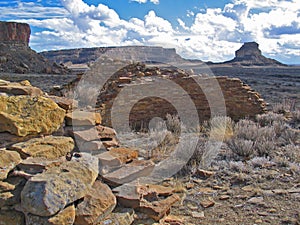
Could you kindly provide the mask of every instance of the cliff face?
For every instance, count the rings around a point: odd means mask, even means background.
[[[0,72],[19,73],[38,73],[57,74],[61,74],[68,73],[68,70],[62,66],[51,62],[46,59],[37,53],[29,47],[29,42],[31,30],[28,24],[12,22],[0,22]]]
[[[183,59],[176,53],[175,49],[169,49],[160,47],[144,46],[123,46],[119,47],[107,47],[89,48],[85,48],[64,50],[41,52],[40,55],[44,56],[44,57],[57,63],[62,63],[83,64],[95,61],[102,56],[106,56],[110,58],[116,59],[127,60],[132,60],[141,62],[162,63],[170,63],[183,61]]]
[[[255,42],[246,42],[248,43],[244,43],[242,47],[235,52],[235,58],[225,63],[228,64],[244,66],[285,66],[285,65],[273,59],[268,58],[262,55],[260,48],[259,50],[259,45]]]
[[[0,42],[4,43],[13,44],[19,44],[28,46],[31,30],[29,25],[24,23],[8,22],[1,22],[0,20]]]

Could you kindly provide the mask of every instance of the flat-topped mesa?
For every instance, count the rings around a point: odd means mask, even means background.
[[[259,48],[259,44],[255,42],[247,42],[242,45],[242,47],[235,52],[235,58],[229,61],[225,62],[224,63],[224,64],[228,64],[246,66],[287,66],[273,59],[268,58],[262,55],[262,53],[260,49]]]
[[[49,61],[40,55],[30,48],[29,43],[31,31],[29,24],[14,22],[8,22],[0,21],[0,72],[19,73],[35,73],[58,74],[64,74],[69,73],[69,70],[63,66]]]
[[[28,46],[31,32],[30,26],[29,25],[24,23],[10,22],[6,22],[0,21],[0,42],[2,42],[12,44],[23,45]]]

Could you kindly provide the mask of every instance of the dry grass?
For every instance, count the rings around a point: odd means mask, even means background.
[[[211,139],[217,141],[226,141],[230,139],[233,135],[233,122],[231,118],[230,117],[226,117],[216,116],[217,117],[213,117],[210,121],[210,129],[209,134]]]

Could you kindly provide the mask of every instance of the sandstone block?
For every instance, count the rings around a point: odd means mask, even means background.
[[[43,91],[40,89],[36,87],[31,86],[30,83],[23,81],[24,82],[16,83],[9,83],[1,85],[1,82],[0,85],[0,92],[5,93],[6,93],[9,95],[26,95],[35,96],[39,96],[43,95]]]
[[[21,192],[26,182],[26,181],[24,178],[20,177],[9,177],[6,181],[8,186],[9,185],[10,185],[9,190],[4,191],[0,191],[0,208],[7,206],[12,206],[20,203],[20,198]]]
[[[116,205],[116,198],[109,187],[105,184],[100,181],[96,181],[86,196],[84,196],[84,200],[78,204],[76,210],[76,214],[75,225],[91,225],[96,224],[107,216],[112,212]]]
[[[109,150],[110,154],[120,159],[123,163],[127,163],[132,161],[133,160],[138,158],[138,152],[139,151],[128,148],[121,147],[117,148],[112,148]]]
[[[59,212],[67,205],[85,196],[95,181],[98,175],[98,159],[86,153],[74,153],[72,160],[60,165],[57,167],[52,167],[28,180],[21,194],[21,205],[24,210],[29,213],[40,216],[51,216]]]
[[[75,110],[75,111],[72,112],[67,114],[66,117],[66,125],[71,126],[92,126],[97,125],[101,123],[101,117],[99,113]]]
[[[150,174],[152,171],[155,165],[152,161],[146,161],[142,160],[140,161],[135,161],[129,164],[127,164],[122,167],[121,168],[114,171],[103,176],[103,180],[107,182],[111,185],[116,186],[131,182],[139,178],[140,177],[144,177]]]
[[[25,142],[17,143],[8,148],[10,149],[19,152],[22,158],[33,157],[43,157],[47,159],[57,159],[60,157],[64,156],[69,152],[71,152],[74,148],[74,143],[73,139],[69,137],[59,136],[45,136],[47,137],[38,138],[34,138],[29,140]]]
[[[55,215],[51,217],[42,217],[31,214],[27,214],[26,217],[26,225],[73,225],[75,220],[75,208],[73,204],[72,204],[61,211]]]
[[[21,158],[19,154],[17,152],[4,150],[5,149],[0,149],[0,180],[2,180],[6,179],[8,174],[11,170],[15,168],[15,166],[21,162]]]
[[[20,136],[24,136],[38,134],[50,134],[59,129],[63,122],[65,114],[65,111],[62,109],[54,102],[50,99],[43,97],[17,96],[12,96],[8,97],[0,96],[0,132],[8,132],[15,135]]]
[[[78,101],[64,97],[61,97],[52,95],[50,96],[46,96],[51,99],[62,108],[67,111],[75,109],[78,107]]]
[[[134,221],[134,219],[135,213],[133,209],[125,208],[122,209],[117,212],[112,213],[107,217],[103,220],[96,224],[99,225],[108,225],[106,224],[113,225],[131,225]]]

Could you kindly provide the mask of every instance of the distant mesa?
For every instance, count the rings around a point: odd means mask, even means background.
[[[0,72],[21,73],[38,73],[57,74],[61,74],[68,73],[68,69],[63,67],[63,66],[49,61],[37,53],[29,47],[29,42],[31,31],[30,27],[27,23],[7,22],[0,21]]]
[[[235,58],[229,61],[220,64],[229,64],[233,66],[288,66],[273,59],[268,58],[262,55],[261,51],[259,48],[259,44],[255,42],[247,42],[242,45],[242,47],[235,52]]]

